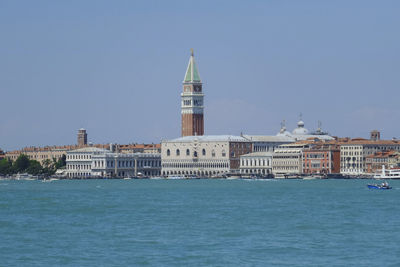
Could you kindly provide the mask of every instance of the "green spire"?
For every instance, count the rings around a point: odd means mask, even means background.
[[[198,71],[197,66],[194,60],[193,48],[192,50],[191,48],[191,55],[187,69],[185,77],[184,82],[201,82],[200,76]]]

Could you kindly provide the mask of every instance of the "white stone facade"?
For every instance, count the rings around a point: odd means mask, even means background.
[[[238,171],[239,167],[239,156],[251,152],[251,143],[245,138],[238,136],[220,135],[222,136],[188,136],[175,139],[162,141],[161,148],[162,175],[167,176],[179,175],[180,176],[191,176],[195,175],[203,177],[217,176],[229,173],[234,170]]]
[[[84,148],[78,149],[67,152],[66,161],[66,173],[68,178],[89,178],[93,177],[92,167],[92,156],[97,153],[106,153],[110,151],[94,147],[86,147]]]
[[[111,177],[123,178],[128,177],[155,176],[159,176],[161,171],[161,157],[160,153],[148,154],[150,153],[112,153],[108,150],[91,147],[87,147],[67,152],[66,167],[66,173],[68,178],[88,178]]]
[[[126,177],[139,177],[160,176],[161,168],[161,155],[158,153],[153,154],[145,153],[105,153],[101,154],[93,155],[92,160],[92,171],[94,176],[101,177],[117,177],[121,178]]]
[[[272,174],[272,152],[255,152],[253,153],[245,154],[240,157],[240,174],[243,176],[250,176],[254,175],[261,176],[267,176]]]

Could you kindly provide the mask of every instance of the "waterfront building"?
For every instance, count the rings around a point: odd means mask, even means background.
[[[321,144],[315,145],[309,148],[304,149],[303,154],[303,174],[336,174],[340,173],[340,147],[335,144],[330,143],[328,144]]]
[[[152,154],[157,153],[161,153],[161,144],[129,144],[127,145],[117,145],[116,151],[122,153],[147,153]]]
[[[109,177],[116,177],[118,178],[139,176],[159,176],[161,171],[161,156],[158,152],[153,154],[147,153],[114,153],[109,150],[93,147],[85,147],[74,150],[68,152],[66,160],[66,174],[68,178],[86,178]]]
[[[67,152],[66,161],[66,174],[68,178],[90,178],[94,176],[92,169],[92,159],[93,155],[98,154],[103,154],[109,152],[109,150],[99,148],[95,147],[85,147],[83,148],[76,149]]]
[[[240,156],[252,152],[251,142],[247,139],[240,136],[222,135],[207,135],[205,136],[188,136],[170,140],[163,140],[161,144],[161,149],[162,175],[168,176],[173,175],[190,176],[195,175],[203,177],[208,177],[231,173],[238,173],[240,165]]]
[[[268,176],[272,174],[272,152],[254,152],[249,154],[241,155],[240,158],[240,174],[243,176],[250,176],[254,175],[259,176]]]
[[[385,169],[389,169],[395,167],[399,167],[400,163],[400,152],[391,150],[392,151],[377,152],[371,155],[366,156],[366,165],[367,173],[372,173],[381,172],[382,168],[382,166],[385,166]]]
[[[243,135],[241,136],[249,140],[252,144],[253,152],[272,152],[278,147],[281,145],[295,142],[295,139],[287,136],[270,136],[264,135],[266,136],[260,135]]]
[[[272,157],[272,171],[273,175],[277,178],[295,178],[300,176],[303,172],[303,153],[304,149],[310,147],[309,143],[294,143],[292,144],[288,144],[282,145],[273,152]]]
[[[81,128],[82,129],[79,129],[77,137],[77,143],[79,147],[83,147],[87,145],[87,134],[85,129]]]
[[[106,153],[95,153],[92,157],[92,161],[91,165],[92,175],[96,177],[116,177],[120,178],[129,177],[149,177],[160,176],[161,172],[161,153],[114,153],[108,152]]]
[[[197,66],[194,59],[193,48],[191,54],[186,72],[183,83],[183,91],[181,95],[181,136],[200,136],[204,134],[204,95],[202,89],[202,84],[198,70]]]
[[[35,160],[42,164],[47,160],[53,161],[54,158],[57,161],[67,154],[68,151],[79,148],[75,145],[70,146],[69,144],[65,146],[57,146],[35,147],[27,147],[20,150],[8,151],[6,152],[5,157],[9,159],[14,161],[22,154],[26,155],[30,160]]]
[[[400,150],[400,140],[370,140],[359,138],[355,139],[350,139],[340,142],[341,167],[340,172],[346,175],[361,175],[368,172],[366,161],[367,157],[378,152],[392,151],[391,150],[399,152]]]

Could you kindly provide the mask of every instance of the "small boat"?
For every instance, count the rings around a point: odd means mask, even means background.
[[[380,184],[369,184],[366,186],[370,189],[375,189],[388,190],[393,188],[391,187],[387,184],[387,183],[384,183]]]

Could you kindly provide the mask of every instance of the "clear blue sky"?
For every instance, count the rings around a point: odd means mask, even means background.
[[[87,129],[90,141],[96,143],[116,142],[121,143],[155,143],[164,138],[174,138],[180,136],[180,95],[191,48],[194,48],[196,61],[204,84],[205,100],[205,134],[277,134],[281,120],[286,118],[288,130],[294,129],[301,111],[307,128],[313,130],[321,119],[324,129],[336,136],[367,137],[372,129],[381,130],[383,138],[400,137],[400,1],[274,1],[0,1],[0,90],[1,94],[0,147],[5,150],[17,149],[26,146],[75,144],[77,130],[82,127]]]

